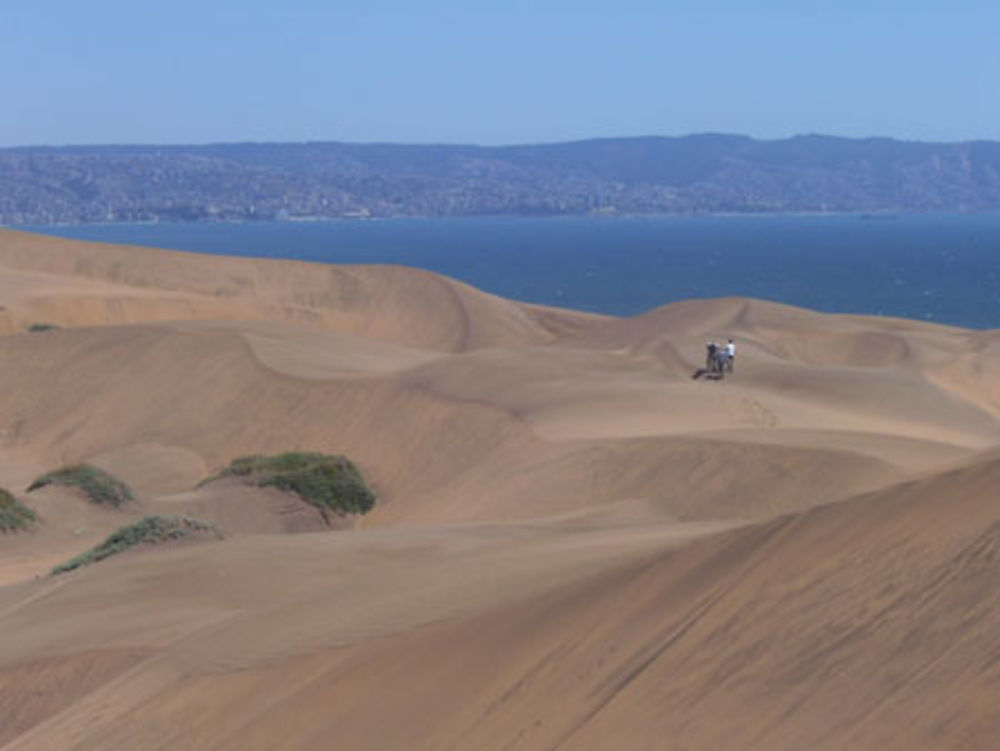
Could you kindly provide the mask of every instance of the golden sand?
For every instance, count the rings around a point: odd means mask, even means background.
[[[32,531],[0,536],[0,750],[279,749],[756,749],[763,751],[995,748],[1000,721],[1000,335],[903,320],[829,315],[744,298],[684,302],[624,320],[511,302],[430,273],[399,267],[328,266],[88,244],[0,230],[0,482],[39,513]],[[273,489],[199,481],[241,454],[317,450],[350,455],[381,497],[371,515],[330,530],[315,510]],[[59,577],[50,568],[99,542],[111,531],[148,513],[187,514],[216,523],[226,539],[134,551]],[[92,506],[68,488],[24,489],[41,472],[83,460],[112,472],[135,488],[138,500],[118,510]],[[736,373],[719,382],[693,380],[707,338],[738,341]],[[56,330],[27,334],[32,323],[56,324]]]

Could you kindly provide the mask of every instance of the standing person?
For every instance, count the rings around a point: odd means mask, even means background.
[[[716,357],[718,348],[714,341],[709,341],[707,345],[707,349],[706,370],[713,372],[716,370],[717,361]]]
[[[726,361],[728,372],[733,372],[735,356],[735,345],[731,337],[725,347]]]

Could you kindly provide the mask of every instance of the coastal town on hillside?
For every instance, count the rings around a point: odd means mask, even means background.
[[[679,138],[630,138],[518,147],[435,146],[328,143],[189,146],[127,146],[0,149],[0,225],[112,222],[285,220],[406,216],[691,214],[696,213],[981,211],[1000,207],[1000,143],[921,144],[881,139],[849,139],[812,136],[769,142],[738,136],[704,135]]]

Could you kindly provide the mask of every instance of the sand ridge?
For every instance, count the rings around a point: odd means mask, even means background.
[[[898,319],[827,314],[746,299],[688,300],[626,320],[510,302],[432,273],[398,267],[341,267],[97,245],[0,230],[0,482],[39,512],[32,530],[0,538],[0,709],[0,748],[326,748],[333,738],[339,748],[661,748],[664,736],[687,748],[897,748],[982,747],[992,726],[991,574],[994,566],[996,447],[1000,440],[1000,349],[996,335]],[[346,453],[361,467],[380,497],[375,512],[330,528],[313,508],[276,490],[200,481],[238,455],[302,449]],[[61,577],[44,575],[52,567],[147,513],[194,515],[218,525],[224,540],[137,551]],[[69,488],[24,489],[44,470],[89,461],[127,480],[137,498],[119,509],[95,508]],[[737,373],[719,382],[692,379],[709,339],[738,341]],[[942,685],[964,686],[966,701],[942,696]],[[56,323],[58,329],[28,333],[31,323]]]

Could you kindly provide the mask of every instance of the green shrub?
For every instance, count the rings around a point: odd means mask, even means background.
[[[131,491],[124,483],[102,470],[86,463],[62,468],[39,477],[27,488],[27,492],[52,484],[77,487],[81,489],[93,503],[118,507],[133,497]]]
[[[6,533],[20,530],[29,526],[35,519],[34,511],[20,503],[11,493],[4,489],[0,489],[0,532]]]
[[[273,456],[254,455],[237,458],[226,468],[205,482],[228,476],[240,478],[250,484],[263,487],[272,486],[295,494],[318,509],[328,522],[330,515],[365,514],[375,505],[376,497],[357,468],[346,457],[312,452],[291,452]]]
[[[34,333],[52,330],[60,328],[57,325],[49,323],[32,323],[28,328],[28,332]]]
[[[202,532],[209,533],[217,539],[222,537],[213,524],[183,516],[146,516],[138,522],[118,529],[96,547],[54,568],[51,574],[60,574],[104,559],[138,545],[151,545],[181,539],[193,533]]]

